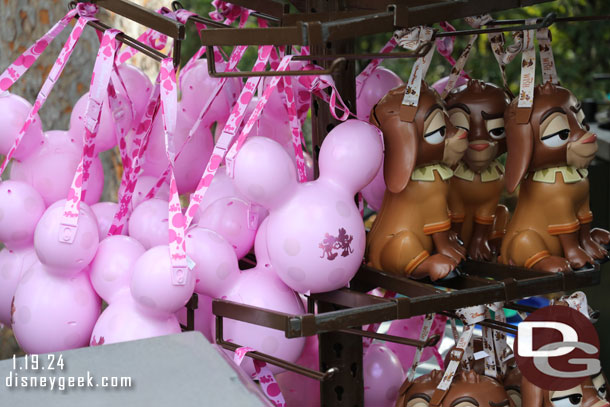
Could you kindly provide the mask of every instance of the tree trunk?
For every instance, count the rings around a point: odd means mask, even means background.
[[[36,40],[41,36],[68,11],[67,1],[26,0],[18,1],[0,0],[0,71],[2,71]],[[61,77],[40,113],[44,130],[68,129],[71,108],[81,95],[87,91],[99,42],[93,30],[85,30]],[[33,103],[46,77],[69,34],[71,27],[67,27],[51,44],[46,51],[30,69],[10,90]]]

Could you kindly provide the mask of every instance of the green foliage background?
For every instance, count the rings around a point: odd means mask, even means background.
[[[592,77],[593,73],[610,72],[610,21],[597,21],[599,22],[557,23],[551,27],[553,39],[553,49],[559,77],[563,86],[572,90],[578,98],[594,98],[599,101],[607,99],[607,95],[610,91],[610,81],[593,81]],[[493,14],[496,19],[522,18],[544,16],[550,12],[554,12],[559,16],[610,15],[610,0],[556,0],[545,4]],[[465,69],[471,77],[501,84],[501,76],[496,62],[489,47],[487,35],[481,35],[477,41],[476,47],[472,52]],[[363,52],[376,52],[389,40],[389,33],[357,38],[357,49]],[[431,83],[444,76],[448,75],[450,66],[438,53],[434,58],[426,80]],[[409,60],[390,59],[382,64],[392,70],[405,80],[408,76],[413,62]],[[200,44],[195,30],[191,25],[183,49],[183,62],[187,60],[196,51]],[[518,89],[520,56],[506,67],[509,84],[515,95]],[[184,7],[206,16],[212,9],[210,0],[183,0]],[[239,67],[246,70],[253,64],[256,54],[254,47],[250,48]],[[467,37],[460,37],[456,40],[453,56],[457,58],[467,43]],[[468,29],[467,24],[460,20],[450,21],[458,29]],[[359,69],[363,68],[369,61],[359,61]],[[538,80],[540,81],[540,71],[538,66]],[[230,53],[230,48],[225,48],[226,53]],[[249,25],[254,26],[253,18]],[[512,40],[508,34],[507,42]]]

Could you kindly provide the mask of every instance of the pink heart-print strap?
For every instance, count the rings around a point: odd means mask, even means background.
[[[104,32],[94,66],[86,109],[84,122],[85,128],[83,152],[69,191],[61,221],[62,227],[58,237],[61,242],[72,243],[75,237],[78,222],[80,202],[85,198],[86,188],[89,177],[89,171],[94,157],[95,137],[98,131],[102,105],[107,94],[115,57],[118,49],[118,43],[114,38],[121,32],[112,28]]]
[[[353,113],[351,112],[341,97],[334,84],[322,76],[305,75],[298,77],[299,83],[309,90],[309,92],[320,98],[329,104],[331,114],[336,120],[344,121],[348,119],[350,115],[354,117],[358,117]],[[313,64],[309,63],[301,69],[306,70],[322,69]],[[330,96],[325,90],[329,88],[331,89]],[[337,110],[343,113],[338,116]]]
[[[265,362],[254,359],[252,359],[256,371],[253,373],[252,378],[259,381],[262,390],[266,397],[277,407],[285,407],[286,403],[276,379],[271,371]],[[241,347],[235,350],[234,361],[238,366],[242,363],[246,353],[254,351],[254,349],[249,347]]]
[[[223,87],[227,82],[229,78],[224,77],[219,80],[208,97],[194,124],[191,129],[187,138],[179,149],[177,154],[178,156],[183,149],[191,139],[198,128],[199,130],[205,116],[211,107],[213,102],[221,91]],[[236,69],[237,65],[243,56],[247,48],[246,46],[239,46],[234,49],[229,60],[229,63],[226,70],[229,71],[233,71]],[[149,199],[155,196],[158,190],[165,182],[169,173],[169,168],[167,168],[161,175],[153,188],[147,193],[146,198]]]
[[[277,83],[277,88],[281,98],[286,107],[289,119],[289,123],[291,130],[291,137],[297,170],[297,177],[299,182],[306,182],[307,180],[303,150],[304,139],[302,131],[302,124],[298,117],[296,101],[296,97],[294,91],[292,79],[290,76],[285,76]],[[280,56],[285,55],[285,46],[279,46],[279,55],[274,48],[272,51],[270,64],[272,68],[277,70],[281,62]],[[264,27],[268,26],[267,21],[263,19],[258,19],[260,27]]]
[[[294,89],[292,82],[292,78],[289,76],[283,76],[283,82],[281,92],[287,108],[291,130],[292,140],[296,160],[297,174],[299,182],[306,182],[307,180],[303,150],[303,145],[304,139],[300,121],[297,112],[297,108]]]
[[[362,90],[366,81],[373,73],[383,60],[379,58],[371,60],[362,72],[356,77],[356,81],[358,92],[357,97],[359,97]],[[393,35],[390,39],[383,47],[380,51],[380,53],[388,53],[392,51],[396,47],[397,43],[396,39]]]
[[[236,141],[231,147],[226,157],[227,171],[231,177],[233,174],[233,164],[237,154],[245,142],[253,126],[259,118],[273,91],[277,88],[278,84],[282,78],[281,76],[274,76],[273,78],[265,89],[247,122]],[[284,71],[289,68],[289,63],[292,57],[291,55],[283,57],[277,69],[279,72]]]
[[[366,354],[366,350],[369,348],[373,341],[373,338],[368,337],[364,337],[362,338],[363,344],[363,350]],[[376,333],[381,325],[381,323],[374,323],[368,325],[366,331]],[[383,297],[384,298],[394,298],[397,294],[393,292],[388,290],[385,290]]]
[[[204,55],[206,51],[206,47],[202,45],[198,50],[187,62],[182,68],[180,78],[193,68],[196,61],[200,59]],[[177,20],[183,24],[186,24],[189,18],[193,16],[197,16],[197,14],[188,10],[184,9],[180,9],[174,12]],[[225,60],[224,59],[218,47],[213,47],[213,52],[216,64]],[[203,23],[195,22],[196,27],[200,36],[202,32],[206,27]]]
[[[167,36],[151,28],[143,32],[137,39],[140,42],[148,45],[159,51],[165,48],[168,40]],[[131,47],[127,46],[118,52],[117,61],[119,63],[123,63],[125,62],[137,54],[138,51]],[[164,8],[159,8],[161,9],[156,10],[157,13],[162,13]]]
[[[140,122],[130,131],[131,143],[131,148],[127,149],[128,138],[121,138],[119,141],[119,148],[127,151],[128,159],[122,158],[124,170],[122,179],[118,194],[119,209],[114,216],[113,223],[109,230],[109,235],[121,234],[125,224],[132,210],[131,203],[138,177],[141,171],[141,166],[151,130],[154,118],[159,110],[160,100],[160,76],[157,76],[153,90],[149,99],[145,113]]]
[[[190,271],[187,265],[185,234],[185,220],[182,210],[174,170],[174,166],[176,154],[174,139],[177,113],[177,92],[176,71],[174,67],[172,58],[166,58],[161,62],[160,81],[161,111],[164,129],[166,153],[169,162],[170,174],[170,189],[169,212],[169,246],[172,269],[172,285],[185,285]]]
[[[261,77],[250,77],[245,84],[219,137],[215,145],[211,156],[195,191],[191,198],[186,214],[186,223],[187,227],[191,224],[192,220],[198,209],[201,202],[230,146],[237,131],[243,121],[246,109],[253,96]],[[252,70],[255,71],[263,71],[271,55],[272,46],[264,46],[259,48],[257,60]]]
[[[444,57],[450,64],[452,66],[454,66],[456,61],[452,56],[455,40],[455,36],[450,36],[446,37],[436,38],[436,45],[438,53]],[[451,32],[456,31],[454,27],[448,22],[444,21],[439,23],[442,29],[447,32]]]

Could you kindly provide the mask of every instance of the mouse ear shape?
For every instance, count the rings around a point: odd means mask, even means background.
[[[373,108],[370,121],[382,130],[385,148],[384,159],[384,180],[389,191],[393,193],[399,193],[407,186],[416,163],[418,148],[417,129],[415,123],[401,121],[398,112],[398,107],[394,112],[390,112],[382,115],[380,111],[386,106],[378,105]]]
[[[274,208],[279,206],[293,195],[297,185],[295,165],[289,155],[280,144],[273,140],[263,137],[251,137],[245,143],[235,158],[234,171],[234,185],[248,200],[261,205],[268,209]]]
[[[533,131],[530,123],[518,124],[516,120],[516,113],[517,107],[513,101],[505,113],[505,125],[507,150],[506,171],[505,178],[507,191],[512,194],[525,175],[530,164],[533,152]]]
[[[383,146],[381,134],[378,128],[365,121],[351,119],[339,124],[330,131],[321,146],[319,157],[320,178],[332,179],[353,195],[370,183],[379,170],[383,157]]]

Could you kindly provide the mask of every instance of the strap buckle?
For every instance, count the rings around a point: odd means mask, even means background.
[[[60,224],[59,241],[63,243],[71,244],[74,242],[77,231],[77,225],[72,223],[65,222],[61,222]]]
[[[189,271],[187,267],[187,266],[180,264],[182,265],[172,265],[172,283],[173,285],[182,286],[186,285],[187,277]]]

